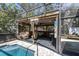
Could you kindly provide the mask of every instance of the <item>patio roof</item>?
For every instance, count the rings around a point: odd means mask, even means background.
[[[51,12],[47,12],[49,13],[38,16],[33,17],[26,19],[27,18],[16,21],[20,24],[23,24],[30,25],[30,20],[33,19],[38,19],[37,23],[34,24],[38,26],[41,25],[45,25],[43,26],[48,25],[52,25],[53,24],[52,21],[53,23],[53,19],[54,21],[57,16],[58,14],[59,16],[59,11],[53,11]]]
[[[17,23],[21,24],[30,25],[30,20],[28,19],[20,19],[22,20],[18,20]]]
[[[28,18],[29,19],[36,19],[34,18],[42,19],[46,19],[55,18],[57,14],[58,16],[59,14],[59,10],[53,10],[55,11],[50,11],[46,13],[41,15],[35,16]]]

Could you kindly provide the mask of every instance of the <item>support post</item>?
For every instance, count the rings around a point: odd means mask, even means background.
[[[16,22],[17,30],[16,31],[16,35],[20,34],[19,33],[19,27],[18,22]]]
[[[31,27],[32,33],[33,35],[32,36],[33,40],[33,44],[35,42],[34,38],[35,40],[35,32],[34,23],[35,22],[31,21]]]
[[[55,25],[55,32],[56,44],[56,51],[61,54],[61,20],[59,14],[56,18]]]
[[[38,22],[38,18],[33,18],[35,19],[31,19],[31,28],[33,35],[33,43],[35,43],[37,36],[37,32],[35,32],[35,24],[39,23]]]

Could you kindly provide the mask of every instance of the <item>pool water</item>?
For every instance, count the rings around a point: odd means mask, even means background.
[[[19,45],[15,44],[16,45],[12,45],[6,46],[8,45],[0,47],[0,56],[34,56],[34,51],[29,49],[27,49]]]

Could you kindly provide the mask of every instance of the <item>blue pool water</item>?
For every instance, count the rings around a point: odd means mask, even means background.
[[[8,45],[0,47],[0,56],[34,56],[34,51],[29,49],[27,49],[19,45],[15,44],[15,45],[6,46]]]

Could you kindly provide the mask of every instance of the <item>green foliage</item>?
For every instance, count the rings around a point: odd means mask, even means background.
[[[12,3],[12,4],[4,4],[4,3],[3,4],[0,4],[1,7],[0,8],[1,8],[1,11],[0,11],[0,33],[3,33],[3,32],[11,32],[9,31],[11,28],[10,27],[11,24],[14,24],[14,23],[19,16],[21,16],[17,14],[20,12],[20,9],[19,9],[16,7],[16,4]],[[8,30],[9,29],[9,30]]]

